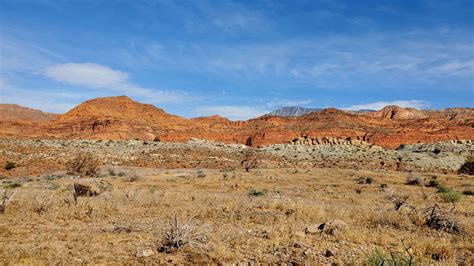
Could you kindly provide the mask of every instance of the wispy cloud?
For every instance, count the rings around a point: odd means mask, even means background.
[[[474,71],[474,56],[471,40],[458,36],[469,36],[471,33],[431,32],[421,30],[398,33],[372,32],[362,36],[325,36],[317,39],[311,38],[288,39],[269,42],[257,42],[219,45],[199,42],[188,44],[169,42],[155,43],[142,50],[149,52],[147,56],[136,56],[160,63],[151,67],[166,69],[184,69],[195,72],[208,72],[223,76],[238,78],[242,77],[263,80],[276,77],[294,81],[309,83],[322,88],[346,88],[382,86],[391,87],[428,87],[443,84],[452,84],[453,78],[460,87],[474,86],[472,78]],[[436,38],[443,38],[444,42],[436,42]]]
[[[145,99],[151,103],[157,103],[180,102],[185,100],[190,97],[187,93],[174,90],[159,90],[141,87],[130,81],[128,74],[122,71],[113,69],[107,66],[91,63],[65,63],[67,64],[54,65],[46,68],[43,73],[46,76],[60,82],[64,82],[72,85],[85,86],[94,89],[107,89],[107,90],[132,96],[137,96]]]
[[[379,110],[389,105],[396,105],[402,107],[410,107],[418,109],[422,109],[430,106],[431,105],[427,102],[420,100],[396,100],[398,101],[394,101],[384,102],[384,101],[368,103],[355,105],[350,106],[341,108],[343,110],[357,110],[366,109],[375,110]]]
[[[61,82],[65,82],[74,85],[80,85],[97,88],[111,88],[124,85],[128,83],[128,74],[118,70],[114,70],[106,66],[90,63],[68,63],[47,67],[44,71],[44,75]]]

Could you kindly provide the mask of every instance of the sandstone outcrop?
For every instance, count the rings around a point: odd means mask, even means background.
[[[84,102],[63,115],[51,116],[52,119],[28,121],[21,119],[15,120],[3,119],[4,115],[0,111],[0,136],[18,138],[24,137],[45,138],[124,140],[136,139],[151,141],[173,141],[184,142],[192,138],[212,140],[227,143],[238,143],[256,147],[271,144],[288,143],[302,136],[306,137],[308,144],[315,145],[321,142],[360,144],[375,144],[383,147],[396,148],[402,144],[421,143],[430,143],[447,140],[474,140],[474,108],[454,108],[437,111],[418,110],[411,108],[403,108],[396,106],[389,106],[377,112],[361,113],[348,112],[330,108],[296,117],[284,117],[267,115],[245,121],[231,121],[220,116],[202,117],[189,119],[169,114],[153,105],[139,103],[125,96],[92,99]]]

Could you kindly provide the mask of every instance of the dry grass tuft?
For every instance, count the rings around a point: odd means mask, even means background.
[[[200,233],[201,226],[195,221],[196,215],[190,218],[184,223],[180,223],[177,214],[175,213],[168,223],[168,227],[165,228],[162,234],[162,238],[159,249],[160,252],[170,252],[174,250],[177,250],[186,245],[190,246],[195,247],[199,246],[205,239]]]
[[[48,212],[52,205],[52,200],[53,196],[51,195],[47,195],[47,193],[43,192],[41,193],[35,197],[35,199],[32,203],[33,211],[39,215],[43,215],[41,214]]]
[[[94,154],[90,153],[83,152],[79,154],[73,159],[67,163],[67,174],[73,175],[88,176],[92,177],[97,176],[101,163],[100,159],[95,156]]]

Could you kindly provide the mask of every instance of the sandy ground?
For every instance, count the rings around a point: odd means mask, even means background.
[[[435,188],[424,186],[435,176],[440,183],[457,191],[474,190],[474,182],[471,176],[449,174],[362,170],[318,168],[306,169],[289,168],[283,169],[254,169],[247,173],[240,169],[229,170],[215,169],[155,169],[114,166],[104,166],[99,178],[73,178],[61,175],[37,177],[24,180],[20,187],[13,188],[19,179],[9,178],[2,180],[2,185],[8,193],[17,192],[12,201],[7,204],[5,213],[0,214],[0,264],[102,264],[133,263],[236,263],[241,262],[331,264],[361,264],[393,252],[406,259],[410,253],[418,263],[474,265],[474,244],[471,234],[474,230],[474,196],[464,196],[455,204],[445,202]],[[429,228],[423,220],[423,209],[436,203],[462,225],[462,233],[454,234]],[[192,218],[190,244],[162,253],[164,234],[170,230],[169,220],[176,214],[180,227]],[[98,184],[108,184],[99,195],[91,197],[79,197],[76,205],[71,195],[73,183]],[[397,212],[389,199],[389,195],[409,195],[408,203],[416,207],[418,215],[413,214],[410,208],[402,208]],[[315,227],[332,220],[339,220],[345,225],[334,232],[314,231]],[[423,178],[423,185],[415,186],[405,184],[408,175]],[[372,184],[359,184],[359,179],[373,178]],[[151,250],[147,256],[139,256],[145,250]],[[404,244],[411,247],[405,252]]]

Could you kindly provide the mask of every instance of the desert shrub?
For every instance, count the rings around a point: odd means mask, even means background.
[[[58,184],[53,182],[49,182],[45,187],[47,189],[53,190],[57,190],[61,188],[62,187]]]
[[[127,177],[127,181],[130,182],[135,182],[139,180],[140,179],[138,175],[135,173],[133,173],[133,174]]]
[[[114,169],[110,168],[108,170],[109,176],[116,176],[117,174]]]
[[[410,196],[411,195],[397,195],[393,194],[388,196],[389,200],[393,203],[395,210],[400,210],[406,203],[407,205],[407,201]]]
[[[160,242],[160,247],[157,249],[161,252],[169,252],[173,250],[179,249],[185,245],[189,245],[192,247],[199,247],[200,244],[206,240],[206,238],[201,231],[204,227],[199,225],[195,220],[196,215],[187,220],[189,221],[181,224],[176,213],[173,218],[172,217],[168,223],[168,226],[164,228],[162,234]]]
[[[421,177],[417,176],[418,177],[409,176],[408,178],[407,176],[406,184],[409,185],[417,185],[419,186],[423,184],[423,179]]]
[[[16,164],[13,162],[7,162],[5,166],[6,171],[7,170],[10,170],[16,168]]]
[[[461,227],[458,221],[453,217],[446,212],[441,209],[437,204],[435,204],[426,208],[423,210],[424,216],[425,224],[429,227],[436,230],[443,231],[453,234],[460,234],[462,231]]]
[[[248,195],[251,196],[262,196],[266,195],[268,191],[265,189],[261,190],[257,189],[253,189],[249,191]]]
[[[244,168],[246,172],[249,172],[250,169],[254,169],[255,168],[259,165],[260,161],[260,157],[258,153],[253,149],[251,148],[249,148],[244,151],[242,161],[241,159],[241,164],[243,168]]]
[[[440,193],[447,193],[451,191],[451,189],[442,185],[438,185],[438,187],[436,188],[438,188],[437,192]]]
[[[371,177],[363,178],[362,177],[358,179],[358,184],[371,184],[375,182],[374,178]]]
[[[3,193],[0,193],[0,214],[3,213],[4,213],[6,206],[12,200],[15,195],[17,191],[16,189],[13,193],[10,193],[6,190],[4,190]]]
[[[455,257],[455,253],[454,248],[452,245],[447,244],[442,244],[429,242],[425,247],[424,250],[424,254],[434,260],[437,261],[447,260],[451,258]]]
[[[433,187],[435,188],[439,186],[440,185],[438,180],[434,179],[432,179],[428,182],[427,186],[429,187]]]
[[[465,163],[463,163],[458,171],[458,173],[463,174],[474,175],[474,159],[473,157],[466,159]]]
[[[206,177],[206,173],[205,175],[204,171],[200,170],[197,171],[197,176],[198,178],[202,178]]]
[[[367,184],[371,184],[375,182],[374,178],[370,177],[369,177],[365,179],[365,183]]]
[[[473,196],[474,195],[474,191],[470,190],[464,190],[462,193],[462,194],[470,196]]]
[[[32,203],[33,211],[39,215],[42,215],[43,213],[48,212],[52,205],[52,195],[47,195],[46,193],[42,193],[38,195],[37,195]]]
[[[388,266],[409,266],[417,264],[417,260],[413,254],[411,250],[412,246],[407,246],[402,239],[402,244],[404,249],[403,253],[390,251],[386,253],[376,249],[375,253],[370,256],[369,257],[364,265],[375,266],[381,266],[379,265]]]
[[[456,191],[451,190],[447,192],[445,192],[440,194],[441,199],[446,202],[453,203],[458,202],[461,200],[462,196],[462,194]]]
[[[17,182],[13,182],[13,183],[6,184],[3,186],[5,189],[9,189],[18,188],[22,186],[22,184]]]
[[[95,155],[91,153],[86,153],[84,152],[77,154],[75,158],[68,162],[67,167],[67,174],[73,175],[88,176],[97,176],[101,163],[99,159]]]
[[[410,263],[409,260],[402,256],[401,254],[397,253],[384,253],[378,250],[373,254],[372,255],[371,254],[364,265],[373,266],[400,266],[411,265],[415,265],[415,263]]]

